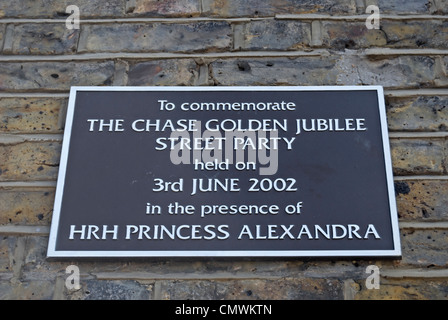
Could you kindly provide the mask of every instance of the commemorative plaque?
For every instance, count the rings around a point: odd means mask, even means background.
[[[325,87],[71,87],[47,257],[265,257],[274,256],[297,257],[399,257],[401,253],[383,91],[380,86]]]

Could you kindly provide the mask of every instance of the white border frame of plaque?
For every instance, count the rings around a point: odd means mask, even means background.
[[[79,86],[71,87],[68,104],[59,171],[56,189],[54,209],[51,224],[47,254],[47,258],[68,257],[74,258],[79,257],[121,257],[125,258],[138,257],[308,257],[380,257],[401,258],[401,247],[393,177],[389,139],[383,88],[382,86],[261,86],[250,87],[248,86],[196,87],[164,86],[156,87],[126,87],[122,86],[98,87]],[[72,126],[74,116],[76,95],[78,91],[212,91],[356,91],[359,90],[370,90],[377,91],[378,96],[380,120],[386,175],[394,249],[386,250],[295,250],[249,251],[250,250],[214,251],[130,251],[62,251],[56,250],[59,220],[67,165]]]

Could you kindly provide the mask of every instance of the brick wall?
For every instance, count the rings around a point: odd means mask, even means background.
[[[336,0],[301,1],[211,0],[47,0],[0,0],[0,299],[349,299],[446,299],[448,295],[448,44],[448,1],[444,0]],[[402,260],[225,259],[146,259],[123,261],[47,261],[46,254],[69,88],[73,85],[92,86],[124,85],[143,86],[183,85],[187,86],[238,85],[384,85],[403,254]],[[72,291],[65,286],[66,266],[76,264],[81,271],[81,290]],[[367,30],[365,9],[368,4],[378,5],[381,15],[380,30]],[[81,16],[80,29],[69,30],[65,27],[66,7],[71,4],[78,5]],[[366,266],[373,264],[380,268],[380,289],[366,289]]]

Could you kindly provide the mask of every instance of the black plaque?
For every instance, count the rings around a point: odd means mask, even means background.
[[[248,256],[353,257],[399,257],[401,253],[384,100],[382,86],[359,87],[73,87],[70,94],[48,251],[48,257],[164,257],[185,256],[244,257]]]

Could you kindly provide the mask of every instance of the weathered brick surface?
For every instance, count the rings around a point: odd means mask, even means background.
[[[56,180],[59,164],[60,156],[61,142],[27,142],[12,144],[0,145],[0,181],[23,181],[32,180],[36,181],[49,180]]]
[[[163,24],[159,23],[151,24],[106,24],[89,25],[83,26],[82,35],[78,52],[192,52],[215,51],[230,50],[232,42],[232,29],[229,23],[222,21],[216,22],[198,22],[186,24]]]
[[[353,22],[331,21],[321,21],[322,39],[322,47],[332,48],[338,50],[361,48],[376,47],[376,46],[381,47],[387,45],[387,35],[381,30],[371,29],[367,29],[365,23],[357,21]],[[384,26],[384,21],[381,26]]]
[[[81,31],[77,29],[68,30],[63,23],[54,24],[22,24],[14,26],[11,48],[4,50],[3,54],[64,54],[90,52],[193,52],[230,50],[233,34],[230,24],[224,21],[210,21],[212,22],[176,23],[133,23],[111,24],[82,24]],[[367,29],[363,21],[321,21],[322,39],[322,47],[339,50],[375,47],[408,48],[448,48],[448,41],[445,36],[448,31],[448,22],[439,20],[423,21],[406,21],[384,20],[381,24],[381,30]],[[289,20],[271,20],[253,21],[244,26],[244,43],[241,47],[248,50],[300,50],[309,47],[311,39],[311,21]],[[77,49],[80,32],[82,36]]]
[[[367,289],[364,282],[357,282],[356,287],[357,291],[355,295],[355,299],[360,300],[444,300],[448,299],[448,281],[437,279],[388,279],[380,278],[380,289]]]
[[[448,1],[446,0],[435,0],[435,5],[431,5],[430,8],[432,13],[437,14],[443,14],[441,15],[448,13]]]
[[[417,97],[400,98],[394,97],[387,97],[386,102],[388,126],[391,131],[448,131],[448,96],[419,96]]]
[[[342,21],[322,21],[322,36],[323,46],[335,49],[350,49],[376,47],[405,48],[435,48],[444,49],[448,47],[448,40],[445,35],[448,31],[448,22],[439,20],[413,21],[400,21],[383,19],[380,23],[380,29],[367,29],[365,23],[361,21],[346,22]]]
[[[6,27],[6,25],[4,24],[2,25],[0,25],[0,53],[3,48],[3,41],[5,33]]]
[[[217,60],[211,63],[213,79],[220,85],[306,85],[320,85],[335,82],[337,77],[336,64],[336,58],[308,57],[301,57],[296,59],[274,58],[250,59],[241,59]]]
[[[434,1],[422,0],[402,0],[392,1],[382,0],[378,0],[378,7],[380,8],[380,12],[386,13],[407,14],[425,14],[429,13],[434,10]]]
[[[434,85],[434,79],[437,72],[435,66],[435,58],[427,56],[404,56],[394,57],[384,56],[373,59],[362,58],[357,55],[345,55],[338,61],[338,68],[340,71],[338,78],[338,84],[377,85],[381,85],[387,88],[419,88]]]
[[[279,280],[250,280],[228,281],[165,281],[161,282],[160,299],[179,300],[193,299],[196,300],[251,300],[318,299],[326,300],[333,299],[341,299],[343,295],[342,290],[342,285],[338,280],[318,279],[283,279]]]
[[[302,49],[310,46],[311,38],[311,24],[307,22],[297,21],[273,20],[263,20],[261,21],[254,21],[245,26],[244,35],[244,40],[243,49],[252,50],[293,50]]]
[[[4,236],[0,238],[0,276],[8,272],[11,272],[11,262],[9,251],[10,253],[10,240],[6,237]]]
[[[0,281],[0,300],[49,300],[53,298],[54,292],[54,281],[48,281],[44,280],[42,281],[36,280],[34,281],[27,281],[17,282],[13,284],[9,281]]]
[[[54,188],[39,188],[35,189],[25,188],[2,188],[0,191],[0,203],[2,204],[0,207],[0,225],[42,225],[49,226],[53,210],[54,196]]]
[[[33,98],[35,97],[23,98],[18,97],[16,98],[0,98],[0,132],[7,133],[61,133],[62,130],[60,122],[59,124],[60,112],[67,104],[68,100],[67,98],[49,98],[45,97]]]
[[[443,64],[442,66],[443,70],[443,74],[442,79],[445,81],[443,82],[447,82],[446,79],[448,76],[448,56],[445,56],[443,59]]]
[[[68,0],[56,0],[40,1],[30,0],[16,1],[0,0],[0,18],[67,18],[70,14],[66,13],[67,6],[75,4],[79,7],[81,17],[103,17],[124,16],[125,5],[123,0],[110,0],[106,2],[99,0],[78,0],[75,2]]]
[[[446,196],[448,193],[448,181],[442,180],[425,180],[421,181],[417,180],[411,181],[395,181],[395,190],[398,213],[400,221],[448,221],[448,200]]]
[[[446,141],[443,139],[394,139],[390,140],[392,163],[394,174],[399,175],[439,174],[439,175],[447,173],[446,166],[447,161],[446,148]]]
[[[67,298],[71,300],[147,300],[151,298],[153,286],[152,284],[143,284],[136,281],[128,280],[107,281],[105,280],[100,281],[90,280],[86,280],[81,283],[81,289],[77,290],[78,291],[64,289]]]
[[[298,2],[294,0],[277,1],[271,0],[261,3],[254,0],[247,1],[237,0],[168,0],[164,1],[150,0],[137,0],[133,1],[117,0],[112,0],[105,3],[98,0],[91,1],[81,0],[75,2],[80,9],[82,17],[112,17],[135,16],[162,17],[193,17],[201,15],[206,16],[234,17],[249,16],[273,16],[277,14],[285,14],[318,13],[334,15],[348,15],[358,13],[356,0],[345,0],[331,1],[327,0],[311,1],[310,0]],[[2,0],[0,4],[0,17],[41,18],[63,18],[67,16],[66,7],[74,3],[66,0],[62,1],[52,0],[45,2],[28,0],[12,3]],[[403,0],[391,2],[384,0],[379,0],[377,3],[381,13],[394,14],[446,14],[446,0],[415,0],[407,1]]]
[[[163,1],[153,0],[135,0],[135,4],[131,1],[127,1],[127,5],[126,10],[127,16],[138,16],[161,17],[159,16],[168,17],[192,17],[200,15],[200,6],[201,8],[200,0],[167,0]]]
[[[372,60],[356,55],[342,55],[344,56],[314,57],[299,57],[294,59],[280,58],[236,59],[217,60],[211,63],[213,78],[219,85],[344,85],[381,85],[387,88],[408,88],[428,86],[433,83],[436,71],[434,58],[423,56],[404,56],[392,58],[388,57],[376,60]]]
[[[445,36],[448,31],[448,21],[444,20],[408,21],[405,22],[401,21],[388,21],[386,20],[381,22],[381,31],[384,32],[387,42],[386,46],[396,48],[437,48],[444,49],[448,48],[448,38]]]
[[[434,58],[422,56],[407,56],[390,59],[372,60],[356,56],[326,57],[317,57],[311,56],[292,59],[283,58],[233,59],[219,59],[211,63],[213,80],[218,84],[225,85],[326,85],[334,84],[345,85],[381,85],[391,88],[405,88],[431,85],[435,76]],[[0,64],[0,69],[3,73],[0,83],[0,89],[14,91],[19,90],[67,90],[70,85],[109,85],[113,82],[114,70],[114,61],[98,62],[69,62],[9,63]],[[134,85],[132,78],[143,78],[139,68],[145,68],[145,78],[149,78],[153,75],[157,75],[160,79],[153,79],[152,83],[168,84],[172,85],[192,83],[198,78],[198,67],[192,60],[157,60],[145,62],[131,62],[128,85]],[[168,68],[164,75],[159,73]],[[173,70],[179,73],[174,75]]]
[[[79,29],[67,29],[65,24],[60,23],[56,24],[27,24],[15,25],[13,35],[11,51],[3,53],[14,54],[70,54],[76,52],[79,34]]]
[[[403,256],[400,263],[403,265],[410,265],[414,267],[441,267],[446,268],[448,265],[448,230],[444,229],[405,229],[401,231],[401,243]]]
[[[71,86],[111,85],[113,80],[114,70],[114,61],[97,62],[93,62],[46,62],[0,63],[0,91],[43,91],[68,91]]]
[[[130,63],[128,75],[128,85],[133,86],[173,85],[192,85],[194,84],[199,72],[199,66],[192,60],[153,60],[155,61],[138,62]]]
[[[323,0],[314,1],[308,0],[304,1],[288,0],[280,1],[270,0],[261,2],[254,0],[203,0],[204,14],[212,16],[224,17],[259,16],[272,16],[276,14],[290,14],[313,13],[327,13],[333,15],[344,15],[356,13],[356,4],[354,0],[339,0],[335,1]]]

